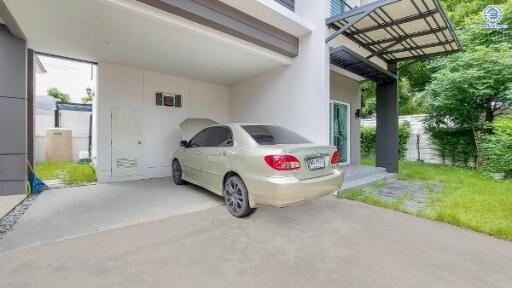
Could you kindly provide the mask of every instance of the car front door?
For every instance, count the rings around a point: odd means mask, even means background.
[[[212,128],[206,128],[197,133],[188,143],[185,149],[184,156],[182,162],[184,176],[189,179],[193,182],[197,182],[197,184],[204,184],[204,170],[206,162],[203,154],[203,150],[207,147],[209,135]]]
[[[210,133],[207,146],[203,151],[207,163],[204,172],[204,183],[212,190],[220,194],[222,193],[222,182],[227,162],[232,152],[234,143],[231,128],[224,126],[216,126],[211,128],[212,129]]]

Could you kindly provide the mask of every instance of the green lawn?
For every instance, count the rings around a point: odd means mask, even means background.
[[[35,171],[38,176],[39,177],[44,180],[55,179],[62,179],[64,183],[68,185],[77,184],[91,183],[96,181],[96,175],[95,170],[93,166],[89,164],[63,163],[58,162],[43,162],[35,165]]]
[[[445,186],[442,191],[433,194],[426,208],[420,211],[417,215],[423,217],[464,227],[512,241],[512,180],[497,181],[472,169],[440,165],[423,164],[414,162],[401,161],[398,179],[407,180],[423,180],[441,183]],[[361,189],[352,189],[343,197],[390,209],[401,210],[399,200],[394,203],[387,203],[374,196],[366,196]],[[370,166],[374,161],[370,159],[366,159],[362,162]]]

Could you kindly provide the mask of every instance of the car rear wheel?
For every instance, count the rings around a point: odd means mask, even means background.
[[[236,217],[241,218],[248,216],[253,210],[249,204],[249,198],[247,189],[241,178],[239,176],[233,175],[228,178],[225,183],[224,188],[224,196],[225,200],[228,210],[232,215]]]
[[[181,166],[178,160],[174,160],[173,163],[172,168],[172,172],[173,182],[177,185],[182,185],[184,184],[184,180],[182,178],[182,171]]]

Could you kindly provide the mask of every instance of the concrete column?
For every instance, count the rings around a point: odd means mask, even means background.
[[[397,173],[399,168],[399,80],[393,80],[395,81],[377,84],[377,101],[376,116],[377,120],[376,151],[376,166],[386,168],[388,173]],[[388,68],[390,72],[397,73],[397,68],[396,64],[392,65],[390,64]]]
[[[0,196],[5,195],[21,194],[25,193],[27,174],[27,116],[26,81],[27,71],[26,67],[27,51],[25,41],[15,37],[5,25],[0,24]]]

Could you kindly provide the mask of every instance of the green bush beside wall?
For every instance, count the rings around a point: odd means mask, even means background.
[[[432,140],[444,163],[449,159],[454,165],[461,164],[468,167],[470,162],[475,162],[477,158],[477,148],[475,140],[474,133],[472,128],[429,128],[428,132],[432,139]]]
[[[376,127],[361,127],[361,152],[363,157],[367,157],[375,154],[376,150]],[[399,125],[399,151],[401,159],[405,158],[407,150],[407,144],[410,133],[410,129],[409,124],[406,122]]]
[[[512,116],[504,116],[496,119],[493,126],[493,132],[490,134],[479,134],[481,159],[482,164],[481,169],[486,172],[491,173],[503,173],[508,177],[512,177]]]

